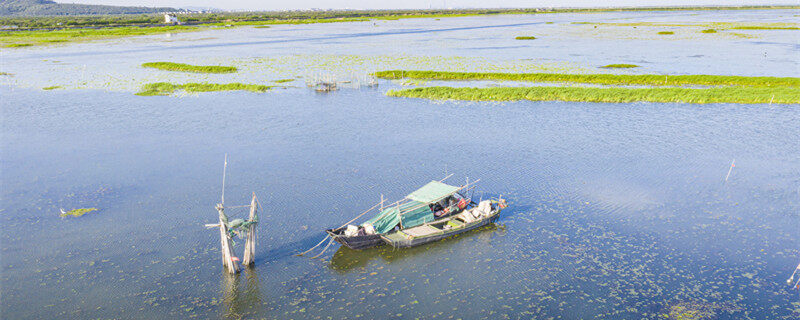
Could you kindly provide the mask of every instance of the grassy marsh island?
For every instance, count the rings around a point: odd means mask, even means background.
[[[673,87],[663,88],[607,88],[585,87],[517,87],[485,88],[424,87],[401,90],[390,90],[386,95],[396,97],[421,98],[436,100],[500,101],[512,101],[521,100],[544,101],[598,102],[611,103],[650,102],[695,103],[728,103],[751,104],[767,103],[786,104],[800,104],[800,89],[783,87],[779,88],[747,87],[726,87],[702,89],[677,88]]]
[[[635,68],[640,67],[640,66],[633,64],[611,64],[600,67],[601,68]]]
[[[120,27],[93,29],[80,28],[78,29],[28,30],[0,31],[0,46],[5,47],[20,47],[68,42],[109,39],[124,37],[183,32],[196,31],[199,27],[187,26],[160,26],[158,27]]]
[[[75,217],[79,217],[91,212],[99,210],[96,208],[82,208],[80,209],[74,209],[60,214],[61,217],[65,217],[70,216]]]
[[[716,33],[718,32],[714,29],[705,29],[700,32],[702,33]]]
[[[587,74],[532,73],[483,73],[461,72],[423,71],[391,70],[376,72],[375,76],[385,79],[399,79],[403,78],[431,80],[494,80],[540,82],[564,82],[609,85],[641,85],[660,86],[693,85],[726,86],[779,87],[800,87],[800,78],[794,77],[754,77],[710,75],[653,75]]]
[[[42,90],[51,90],[60,89],[63,87],[59,86],[49,86],[47,87],[43,87]]]
[[[220,84],[206,83],[197,83],[175,84],[164,82],[160,82],[158,83],[152,83],[144,85],[140,92],[136,93],[136,95],[143,96],[162,96],[169,95],[177,91],[184,91],[190,93],[222,91],[239,91],[264,92],[273,88],[274,86],[257,85],[253,84],[233,83]]]
[[[672,35],[675,33],[671,31],[662,31],[657,33],[660,35]]]
[[[519,40],[533,40],[537,38],[533,36],[532,36],[518,36],[514,39]]]
[[[233,73],[238,71],[237,67],[225,66],[202,66],[179,63],[167,62],[150,62],[148,63],[143,63],[142,67],[148,68],[152,68],[169,71],[189,72],[198,73]]]

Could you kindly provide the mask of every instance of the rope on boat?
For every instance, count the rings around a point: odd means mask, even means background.
[[[324,239],[317,244],[311,248],[301,253],[294,255],[297,256],[302,256],[311,251],[320,245],[328,239],[328,238],[327,234]]]
[[[381,202],[377,204],[370,208],[351,220],[347,222],[338,228],[337,229],[341,228],[356,220],[365,214],[369,212],[379,206],[382,205],[383,201],[381,201]],[[295,255],[298,256],[302,256],[311,251],[323,243],[328,237],[327,235],[323,240],[311,248],[301,253]]]
[[[314,259],[322,255],[328,248],[333,242],[333,238],[330,238],[329,242],[328,243],[322,251],[318,254],[312,257],[309,258]]]

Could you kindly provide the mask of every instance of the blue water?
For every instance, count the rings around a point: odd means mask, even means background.
[[[314,54],[336,62],[336,55],[367,56],[347,59],[356,71],[367,72],[399,65],[443,64],[463,56],[469,68],[482,69],[478,62],[507,67],[529,57],[581,69],[646,59],[643,72],[797,76],[797,31],[757,31],[758,39],[671,40],[589,39],[572,34],[570,21],[766,21],[798,13],[790,11],[627,13],[446,18],[360,23],[242,28],[173,35],[169,42],[156,37],[5,51],[2,71],[13,73],[2,87],[0,222],[2,226],[2,313],[4,318],[358,318],[657,318],[689,308],[720,319],[797,318],[799,295],[784,282],[800,259],[800,109],[795,105],[774,105],[532,102],[482,103],[390,98],[383,94],[398,83],[381,80],[377,88],[345,89],[322,95],[300,84],[264,93],[229,92],[167,97],[140,97],[132,94],[139,83],[155,81],[161,74],[136,67],[146,61],[231,61],[254,67],[224,79],[260,80],[258,63],[240,60]],[[453,185],[481,178],[479,197],[504,196],[512,204],[494,225],[447,240],[409,250],[375,249],[358,252],[334,246],[317,260],[292,256],[322,240],[324,228],[337,226],[385,197],[396,200],[432,179],[440,179],[451,172]],[[225,274],[219,262],[218,233],[202,226],[216,221],[224,153],[229,155],[225,204],[246,204],[254,191],[263,205],[255,266],[234,277]],[[85,84],[62,90],[42,91],[43,85],[69,83],[68,68],[86,64]],[[337,67],[295,63],[291,72],[271,70],[270,79],[291,78]],[[524,45],[504,38],[530,32],[560,31],[561,38]],[[100,211],[78,218],[59,218],[59,208],[97,207]],[[121,77],[129,70],[135,83],[105,87],[93,79]],[[396,62],[428,56],[436,61]],[[737,161],[728,181],[724,181],[732,160]],[[244,209],[228,214],[245,216]]]

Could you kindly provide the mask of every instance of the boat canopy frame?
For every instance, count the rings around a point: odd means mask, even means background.
[[[432,181],[411,193],[402,199],[394,203],[388,208],[383,209],[378,215],[364,222],[360,225],[372,224],[376,233],[381,234],[389,231],[399,224],[403,228],[414,227],[435,220],[433,213],[430,209],[429,206],[457,193],[462,190],[478,182],[479,180],[464,185],[460,187],[449,185],[444,183],[441,181]]]

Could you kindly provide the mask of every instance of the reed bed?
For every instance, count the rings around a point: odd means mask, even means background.
[[[233,83],[220,84],[206,83],[197,83],[175,84],[163,82],[153,83],[144,85],[141,90],[135,95],[147,96],[169,95],[177,91],[184,91],[190,93],[221,91],[239,91],[264,92],[273,88],[274,86],[257,85],[253,84]]]
[[[718,103],[763,104],[769,103],[784,104],[800,104],[800,89],[783,87],[775,88],[751,87],[728,87],[701,89],[679,88],[607,88],[585,87],[518,87],[486,88],[423,87],[414,89],[394,90],[387,92],[387,96],[444,100],[493,101],[512,101],[521,100],[544,101],[596,102],[611,103],[649,102],[682,103]]]
[[[635,68],[640,67],[640,66],[633,64],[610,64],[608,65],[603,66],[600,68]]]
[[[514,39],[519,40],[533,40],[537,38],[533,36],[532,36],[518,36]]]
[[[377,77],[385,79],[399,79],[403,78],[433,80],[494,80],[540,82],[565,82],[610,85],[639,85],[662,86],[691,85],[724,86],[781,87],[800,87],[800,78],[794,77],[756,77],[709,75],[656,75],[652,74],[638,75],[603,74],[571,74],[549,73],[486,73],[464,72],[421,71],[401,70],[389,70],[374,73]]]
[[[233,73],[238,71],[237,67],[225,66],[202,66],[179,63],[167,62],[151,62],[142,64],[142,67],[148,68],[152,68],[169,71],[189,72],[200,73]]]

